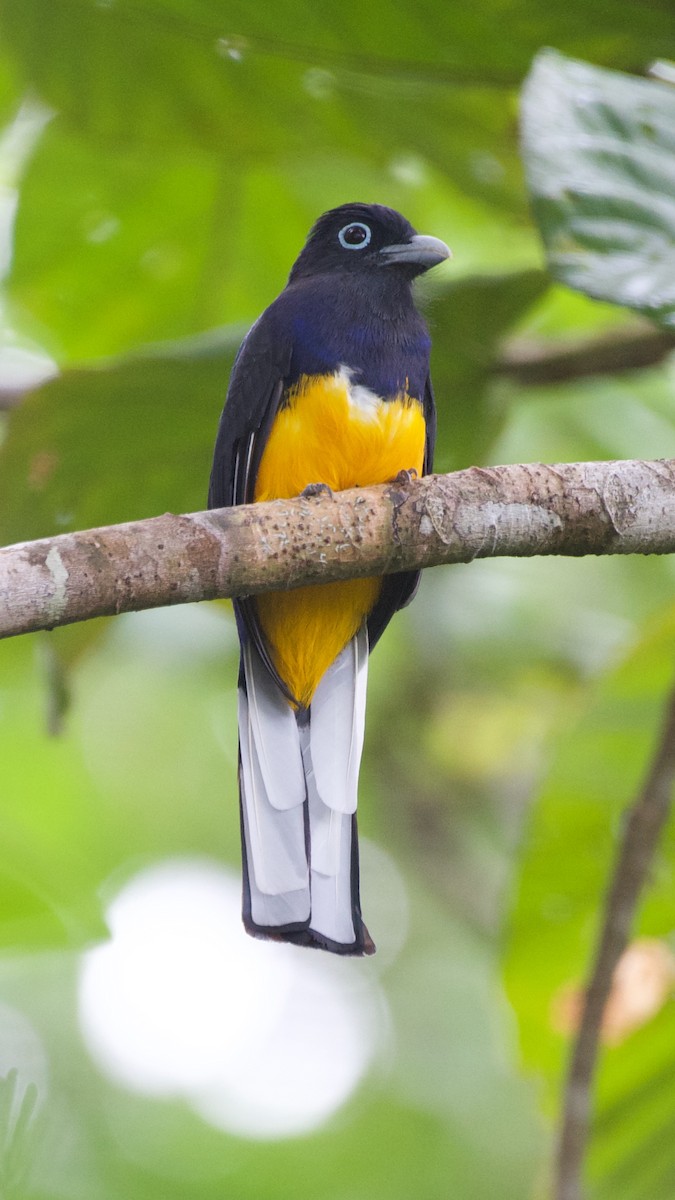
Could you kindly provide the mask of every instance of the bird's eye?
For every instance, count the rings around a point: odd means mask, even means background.
[[[364,248],[370,243],[372,234],[370,229],[366,224],[359,222],[354,222],[341,229],[338,235],[338,239],[343,248],[350,250],[356,250]]]

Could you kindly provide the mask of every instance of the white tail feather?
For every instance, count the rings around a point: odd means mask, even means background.
[[[244,690],[239,688],[239,719],[241,766],[241,787],[245,835],[248,854],[252,902],[255,894],[277,898],[286,896],[286,902],[291,903],[288,893],[297,893],[292,902],[293,910],[303,913],[292,920],[303,920],[309,916],[309,876],[306,854],[303,804],[283,810],[270,804],[258,755],[253,723],[250,718],[251,709]],[[282,921],[259,921],[263,924],[287,923],[287,917]],[[297,728],[293,720],[293,731],[297,740]],[[258,921],[258,917],[252,912],[254,920]]]
[[[355,934],[352,904],[350,874],[345,872],[336,877],[328,877],[312,870],[311,875],[312,906],[311,929],[336,943],[348,945],[354,942]],[[351,828],[345,828],[344,833],[346,861],[350,861]],[[345,822],[352,821],[343,815],[341,819]]]
[[[252,923],[265,929],[309,925],[310,932],[341,947],[351,947],[364,933],[353,890],[359,887],[352,868],[354,831],[353,814],[356,808],[358,777],[364,737],[368,647],[365,627],[355,636],[323,676],[313,698],[309,722],[298,727],[295,715],[250,644],[243,648],[244,688],[239,688],[240,782]],[[307,860],[305,821],[309,826],[309,866]]]
[[[251,845],[250,825],[246,805],[243,805],[244,834],[248,850],[247,858],[248,864],[248,883],[250,899],[250,915],[255,924],[265,927],[307,924],[310,914],[310,903],[309,880],[307,879],[302,888],[277,894],[264,893],[257,884],[253,863],[253,856],[250,849]]]
[[[309,817],[311,872],[311,929],[338,943],[348,944],[354,941],[355,935],[352,907],[352,815],[328,807],[317,793],[312,762],[310,740],[308,736],[303,742],[303,748],[307,782]]]
[[[358,776],[364,736],[367,671],[367,635],[364,628],[349,644],[323,677],[312,701],[309,729],[302,731],[301,743],[307,787],[309,815],[312,907],[311,929],[336,943],[347,945],[355,941],[352,868],[353,813],[356,807]]]
[[[305,801],[305,787],[298,732],[294,713],[257,654],[249,642],[242,650],[249,719],[265,789],[269,802],[276,809],[291,809]]]
[[[342,819],[344,815],[324,804],[317,791],[311,749],[310,730],[306,727],[301,730],[301,745],[306,779],[310,829],[310,856],[312,870],[327,876],[335,876],[339,873],[341,853]]]
[[[316,690],[311,707],[310,737],[311,755],[317,792],[325,804],[338,812],[353,813],[357,808],[358,778],[364,739],[368,658],[368,644],[367,631],[364,625],[325,673]]]

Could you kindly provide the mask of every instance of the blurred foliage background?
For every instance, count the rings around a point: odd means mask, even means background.
[[[0,1188],[4,1197],[245,1198],[543,1197],[571,1025],[570,997],[584,978],[622,815],[645,773],[674,666],[673,562],[618,559],[490,561],[427,573],[415,605],[397,618],[372,661],[360,822],[365,837],[363,907],[380,950],[374,961],[333,965],[252,942],[253,959],[232,933],[190,955],[211,891],[220,904],[238,871],[235,702],[236,640],[227,605],[161,611],[16,639],[0,647]],[[651,457],[674,453],[673,365],[663,351],[632,371],[514,373],[513,362],[552,360],[561,348],[615,345],[653,335],[614,299],[669,322],[672,305],[672,145],[672,121],[621,122],[590,79],[546,55],[531,78],[526,156],[531,188],[556,275],[601,299],[592,300],[551,280],[530,208],[519,147],[519,88],[543,46],[606,68],[642,74],[653,59],[675,57],[675,13],[669,0],[571,0],[554,8],[543,0],[398,0],[314,5],[298,0],[5,0],[0,11],[0,541],[12,541],[204,505],[213,437],[240,334],[279,290],[313,220],[324,209],[354,199],[390,204],[453,247],[454,259],[425,289],[440,426],[438,470],[483,463]],[[675,848],[672,832],[662,847],[638,932],[662,949],[659,999],[604,1050],[590,1168],[593,1196],[615,1200],[670,1200],[675,1189],[675,1012],[671,997]],[[569,149],[551,96],[562,78],[575,90],[583,129],[572,132],[587,207],[569,217],[569,186],[552,200],[545,187]],[[626,287],[626,212],[652,272],[639,294]],[[162,897],[167,878],[181,904],[161,903],[157,926],[134,898],[142,884]],[[353,1048],[355,1068],[341,1084],[332,1046]],[[287,1043],[282,998],[295,1013],[313,1012]],[[658,155],[616,148],[636,137],[656,139]],[[237,1071],[208,1073],[210,1036],[215,1060],[238,1061]],[[656,86],[655,113],[675,102],[666,83]],[[127,958],[100,954],[135,935]],[[601,167],[617,169],[607,191]]]

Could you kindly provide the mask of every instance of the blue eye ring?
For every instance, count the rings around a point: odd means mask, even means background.
[[[351,222],[341,229],[338,234],[338,240],[343,248],[347,250],[361,250],[368,246],[372,237],[372,233],[369,226],[361,222]],[[359,240],[348,240],[350,235],[356,235],[357,231],[362,235]]]

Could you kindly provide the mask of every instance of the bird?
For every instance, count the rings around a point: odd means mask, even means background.
[[[429,364],[430,335],[413,297],[413,279],[450,257],[449,248],[439,238],[418,234],[405,217],[387,206],[358,202],[335,207],[317,218],[290,272],[287,285],[251,327],[236,356],[217,433],[209,489],[209,509],[373,485],[432,471],[436,416]],[[409,571],[382,577],[329,583],[239,598],[233,601],[241,650],[238,689],[239,775],[244,928],[254,936],[358,957],[376,950],[361,913],[356,809],[359,770],[364,738],[368,657],[394,613],[413,599],[420,572]]]

